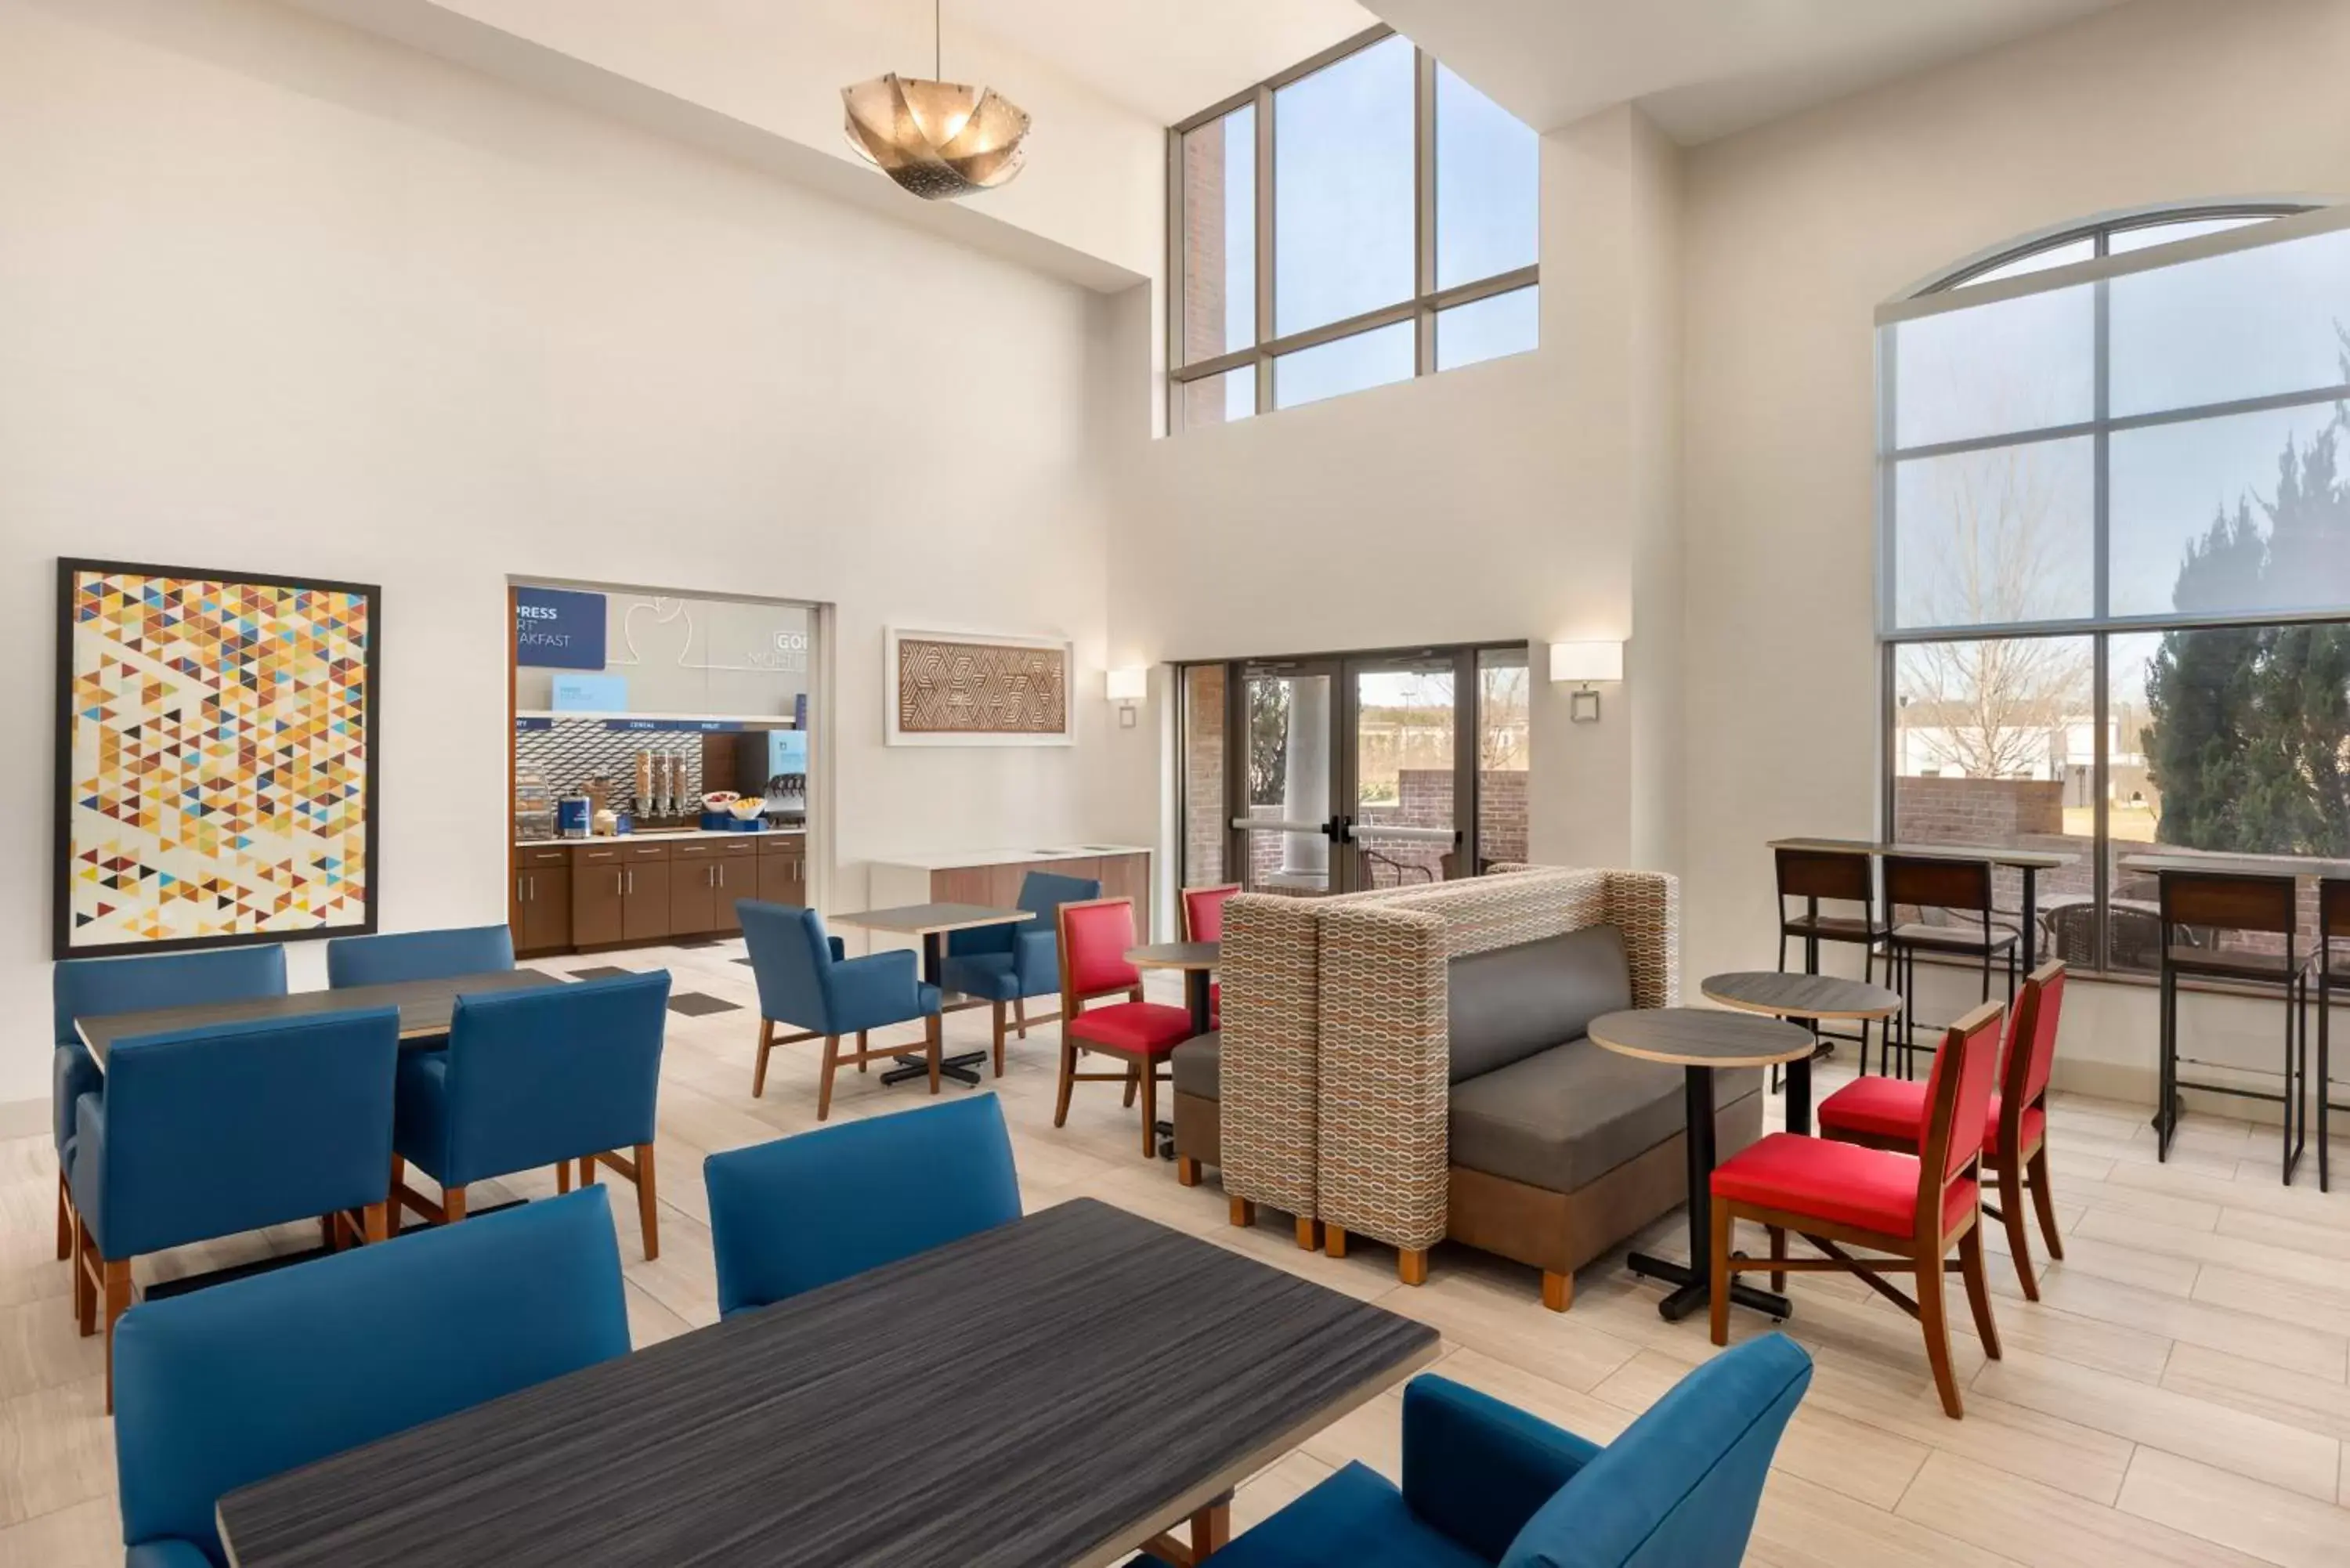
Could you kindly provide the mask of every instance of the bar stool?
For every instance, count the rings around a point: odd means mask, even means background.
[[[1929,924],[1922,920],[1895,925],[1887,935],[1888,956],[1903,1002],[1901,1043],[1903,1078],[1914,1077],[1914,1034],[1916,961],[1919,952],[1980,959],[1981,972],[1981,1002],[1990,1002],[1993,958],[2005,960],[2008,1006],[2013,1006],[2019,977],[2019,937],[2017,931],[1993,927],[1993,868],[1988,861],[1887,854],[1883,861],[1885,898],[1888,913],[1905,904],[1919,910],[1939,909],[1974,921],[1976,929],[1959,924]],[[1893,1044],[1889,1029],[1885,1038],[1888,1059]]]
[[[2297,885],[2294,877],[2165,870],[2160,874],[2159,898],[2164,938],[2160,1001],[2160,1086],[2156,1121],[2158,1159],[2166,1159],[2179,1114],[2178,1090],[2186,1088],[2282,1104],[2282,1180],[2289,1186],[2307,1137],[2308,1008],[2312,952],[2297,950]],[[2280,987],[2286,1003],[2282,1094],[2209,1082],[2183,1082],[2178,1070],[2182,1059],[2191,1065],[2212,1064],[2179,1055],[2178,1034],[2178,981],[2182,977],[2213,978],[2249,985]],[[2199,946],[2181,940],[2183,927],[2282,938],[2282,953]]]
[[[2335,942],[2350,942],[2350,877],[2328,877],[2321,883],[2318,938],[2319,965],[2317,1122],[2318,1162],[2321,1191],[2329,1190],[2328,1115],[2331,1109],[2350,1110],[2350,1106],[2331,1105],[2330,1022],[2334,982],[2338,980],[2350,985],[2350,951],[2336,953]]]
[[[1778,971],[1787,971],[1789,940],[1795,937],[1804,940],[1804,974],[1818,974],[1822,942],[1858,945],[1864,951],[1864,981],[1874,981],[1874,960],[1887,940],[1887,929],[1876,911],[1873,857],[1868,852],[1775,848],[1777,907],[1780,922]],[[1823,900],[1859,906],[1858,916],[1822,914]],[[1866,1074],[1867,1026],[1864,1022],[1858,1040],[1861,1051],[1860,1072]],[[1788,900],[1803,899],[1803,911],[1790,917]],[[1772,1071],[1772,1091],[1779,1089],[1779,1068]]]

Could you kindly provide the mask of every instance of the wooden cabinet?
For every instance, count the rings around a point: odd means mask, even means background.
[[[567,850],[572,857],[571,880],[572,944],[581,950],[617,944],[625,939],[625,906],[627,870],[622,863],[620,847],[615,844],[597,844]]]
[[[715,924],[715,876],[718,845],[710,839],[677,843],[672,849],[670,882],[670,931],[676,936],[698,935],[711,931]]]
[[[1105,854],[1098,863],[1097,874],[1102,885],[1103,898],[1128,898],[1134,901],[1138,913],[1138,929],[1146,941],[1149,938],[1151,895],[1149,856],[1145,854]]]
[[[515,850],[508,927],[517,953],[535,954],[565,950],[572,944],[571,882],[570,850],[561,847],[533,847]]]
[[[673,884],[671,845],[657,843],[626,845],[620,849],[625,877],[622,897],[622,939],[636,943],[658,940],[672,934],[671,906]]]
[[[760,901],[794,906],[805,906],[806,896],[806,838],[798,835],[778,835],[760,840],[756,860],[756,897]]]
[[[746,838],[743,842],[720,841],[712,870],[715,883],[714,932],[731,934],[741,931],[741,923],[736,907],[738,899],[759,898],[760,845]]]
[[[1103,898],[1128,898],[1134,901],[1139,940],[1151,940],[1152,900],[1150,854],[1147,850],[1116,846],[1074,846],[1066,851],[1038,850],[1033,855],[983,853],[963,865],[876,862],[869,870],[870,903],[875,909],[926,902],[972,903],[996,908],[1015,908],[1024,878],[1033,871],[1100,881]]]

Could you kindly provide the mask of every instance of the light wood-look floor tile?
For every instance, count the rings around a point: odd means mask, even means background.
[[[2230,1548],[2282,1568],[2338,1568],[2350,1559],[2350,1512],[2329,1500],[2315,1501],[2244,1478],[2239,1474],[2152,1448],[2142,1448],[2133,1461],[2118,1506],[2125,1512]]]

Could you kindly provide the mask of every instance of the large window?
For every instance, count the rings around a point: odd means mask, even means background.
[[[1880,634],[1884,642],[1891,836],[2072,851],[2078,863],[2043,880],[2041,950],[2085,970],[2152,973],[2161,942],[2153,880],[2120,864],[2147,846],[2231,853],[2350,855],[2350,226],[2339,213],[2247,210],[2173,214],[2088,229],[1991,259],[1880,315]],[[2018,888],[1999,899],[2019,919]]]
[[[1180,429],[1216,424],[1532,349],[1538,339],[1538,137],[1402,36],[1379,27],[1176,127],[1170,135],[1170,224],[1180,290],[1170,326],[1170,409]]]

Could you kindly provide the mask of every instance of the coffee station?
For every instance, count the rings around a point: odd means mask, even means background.
[[[518,953],[536,956],[719,939],[739,930],[737,898],[802,904],[807,897],[809,610],[772,601],[697,600],[619,590],[517,583],[510,922]]]

